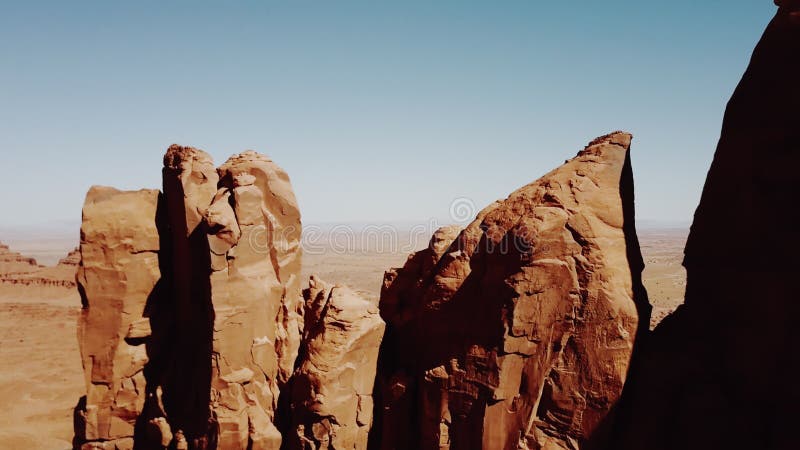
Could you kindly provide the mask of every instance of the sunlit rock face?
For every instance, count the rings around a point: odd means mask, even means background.
[[[639,351],[641,363],[635,365],[627,385],[613,449],[694,450],[717,448],[734,449],[800,449],[800,437],[795,428],[800,391],[796,378],[800,364],[800,332],[795,321],[800,313],[796,284],[796,261],[800,248],[800,210],[796,207],[800,193],[800,125],[800,3],[792,0],[778,0],[780,8],[755,49],[749,66],[727,106],[721,136],[687,243],[684,262],[688,277],[685,304],[658,326]]]
[[[367,449],[369,431],[372,424],[373,406],[373,391],[377,360],[385,325],[375,304],[345,286],[329,284],[312,275],[305,293],[305,330],[296,371],[292,380],[291,397],[292,428],[286,439],[290,449],[339,449],[362,450]]]
[[[299,211],[287,174],[266,156],[250,151],[232,157],[217,170],[209,154],[195,148],[172,145],[164,155],[163,195],[154,190],[122,192],[109,188],[91,188],[85,204],[78,280],[84,304],[79,334],[87,379],[87,397],[76,409],[76,442],[88,448],[135,445],[142,448],[181,447],[200,449],[279,449],[283,440],[275,424],[280,394],[294,371],[302,330],[304,305],[299,281],[301,224]]]
[[[120,448],[132,448],[136,422],[145,405],[146,393],[145,367],[149,360],[145,344],[151,335],[150,323],[146,316],[147,307],[160,276],[158,253],[161,247],[155,217],[161,199],[157,190],[123,191],[105,187],[93,187],[87,194],[83,210],[80,247],[80,261],[76,278],[83,305],[78,327],[78,335],[86,383],[87,394],[76,411],[76,437],[78,441],[86,441],[90,449],[94,441]]]
[[[370,439],[374,449],[584,449],[603,442],[625,381],[640,322],[647,328],[649,308],[640,278],[643,265],[633,225],[633,190],[629,154],[631,135],[619,132],[598,138],[562,166],[483,210],[464,230],[448,226],[435,233],[428,249],[412,254],[403,268],[387,271],[379,306],[388,327],[380,356],[375,426]]]

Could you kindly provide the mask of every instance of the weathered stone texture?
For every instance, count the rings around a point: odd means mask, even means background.
[[[449,226],[436,232],[428,249],[411,255],[404,268],[387,272],[380,303],[381,313],[388,325],[380,367],[382,389],[380,429],[372,433],[384,449],[513,449],[524,448],[571,449],[601,438],[603,422],[608,421],[622,390],[640,320],[638,307],[645,316],[649,308],[639,279],[643,265],[633,229],[633,196],[628,152],[631,135],[618,132],[597,139],[561,167],[484,209],[462,232]]]
[[[292,380],[291,400],[292,430],[288,437],[291,449],[304,450],[308,448],[366,450],[368,442],[368,434],[372,424],[373,406],[373,391],[378,355],[385,325],[378,312],[377,306],[345,286],[331,285],[313,276],[304,292],[306,326],[297,369]]]
[[[160,277],[158,258],[159,236],[156,224],[156,214],[160,193],[154,190],[124,191],[103,187],[93,187],[87,195],[83,211],[83,220],[81,228],[80,259],[77,280],[83,306],[80,318],[78,335],[86,380],[87,394],[85,408],[79,412],[82,435],[78,438],[88,441],[102,441],[127,442],[134,437],[134,425],[145,403],[145,382],[144,369],[149,357],[144,344],[149,334],[145,312],[149,296]]]

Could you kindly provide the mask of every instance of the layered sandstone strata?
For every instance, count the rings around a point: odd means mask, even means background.
[[[573,449],[601,442],[624,383],[640,321],[647,330],[649,306],[639,277],[643,266],[633,225],[633,188],[629,158],[630,134],[618,132],[597,139],[561,167],[484,209],[463,231],[450,227],[437,231],[427,249],[410,256],[404,268],[387,272],[380,302],[381,314],[388,324],[379,367],[380,398],[372,441],[382,449]]]
[[[7,245],[0,243],[0,274],[9,275],[7,274],[29,273],[37,270],[39,266],[34,258],[24,256],[17,252],[11,251]]]

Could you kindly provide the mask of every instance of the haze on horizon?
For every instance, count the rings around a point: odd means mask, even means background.
[[[306,223],[412,221],[446,217],[454,199],[467,198],[479,208],[540,177],[580,150],[592,138],[620,128],[635,134],[632,152],[638,219],[644,221],[690,222],[715,148],[726,103],[747,63],[752,49],[775,9],[769,2],[738,1],[674,2],[608,1],[601,4],[587,0],[572,2],[365,2],[128,2],[3,2],[0,6],[0,146],[4,169],[0,228],[79,223],[84,194],[93,183],[127,189],[160,188],[161,155],[172,142],[199,147],[211,153],[219,165],[230,155],[249,148],[268,154],[290,174]]]

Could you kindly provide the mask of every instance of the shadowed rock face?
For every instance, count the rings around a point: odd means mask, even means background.
[[[658,326],[641,348],[641,361],[629,377],[623,414],[613,449],[800,449],[800,435],[796,430],[797,406],[800,401],[800,384],[796,383],[800,362],[800,334],[796,321],[800,312],[796,284],[796,261],[800,246],[796,237],[800,231],[800,177],[797,170],[800,159],[800,13],[800,2],[785,0],[775,2],[782,6],[759,42],[748,68],[727,107],[721,136],[686,247],[684,264],[688,277],[685,304]]]
[[[428,249],[412,254],[404,267],[386,273],[380,304],[381,314],[388,324],[379,367],[377,417],[371,440],[372,448],[393,449],[571,449],[601,442],[613,408],[622,390],[640,320],[646,330],[649,311],[640,276],[643,265],[633,227],[633,192],[628,152],[631,135],[618,132],[597,139],[561,167],[481,211],[476,220],[461,231],[450,226],[436,232]]]

